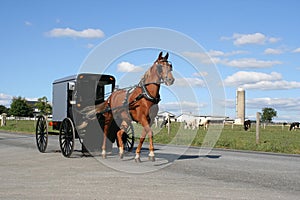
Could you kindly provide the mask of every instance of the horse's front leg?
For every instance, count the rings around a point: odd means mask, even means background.
[[[154,147],[153,144],[153,133],[150,127],[149,128],[148,132],[149,142],[149,154],[148,156],[149,160],[154,161],[155,161]]]
[[[155,161],[154,147],[153,144],[153,134],[151,129],[149,125],[148,125],[144,127],[142,133],[139,144],[136,150],[136,154],[135,159],[136,162],[141,162],[140,159],[140,152],[144,141],[147,134],[148,134],[149,140],[149,152],[150,150],[148,157],[149,155],[149,160],[154,161]]]
[[[137,162],[141,162],[140,158],[140,154],[142,146],[146,136],[146,132],[144,128],[143,128],[139,143],[137,148],[136,151],[135,161]]]

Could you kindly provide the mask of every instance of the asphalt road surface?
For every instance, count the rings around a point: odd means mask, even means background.
[[[97,153],[93,156],[83,156],[80,150],[79,140],[76,141],[76,149],[71,158],[66,158],[61,155],[57,136],[50,136],[48,148],[46,153],[39,153],[36,147],[34,135],[0,132],[0,199],[160,199],[273,199],[300,199],[300,156],[235,151],[215,150],[206,155],[201,153],[200,148],[192,148],[186,149],[182,147],[156,145],[156,162],[147,161],[147,149],[143,151],[141,163],[134,163],[133,154],[126,155],[123,160],[119,159],[114,149],[105,161]]]

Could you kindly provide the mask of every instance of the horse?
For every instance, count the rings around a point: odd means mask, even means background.
[[[300,123],[298,122],[295,122],[291,123],[289,130],[292,131],[290,130],[294,129],[298,128],[299,130]]]
[[[199,127],[201,126],[205,127],[204,128],[205,131],[207,129],[210,122],[210,120],[209,120],[205,117],[206,118],[202,120],[201,118],[199,121]]]
[[[251,128],[251,122],[248,118],[248,120],[245,120],[244,123],[244,130],[246,131]]]
[[[119,146],[119,154],[120,158],[123,158],[124,152],[124,146],[122,136],[129,124],[133,121],[141,124],[143,128],[139,143],[135,153],[135,162],[141,162],[140,157],[141,148],[147,134],[149,138],[149,159],[155,162],[155,158],[153,142],[153,133],[151,127],[158,112],[158,104],[160,100],[160,93],[159,95],[160,86],[163,82],[167,87],[173,84],[175,80],[172,73],[173,68],[172,63],[168,61],[169,53],[163,56],[163,52],[160,52],[157,59],[155,60],[153,64],[145,73],[138,84],[134,87],[128,90],[124,89],[119,89],[111,93],[107,100],[102,103],[95,106],[95,114],[102,114],[105,118],[103,131],[104,135],[102,147],[102,157],[106,159],[106,139],[108,135],[109,128],[114,118],[120,129],[117,133],[117,139]]]

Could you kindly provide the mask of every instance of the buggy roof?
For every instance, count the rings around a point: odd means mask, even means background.
[[[53,83],[53,84],[62,83],[60,82],[74,81],[76,79],[77,75],[73,75],[69,76],[55,80]]]
[[[61,78],[54,81],[53,84],[57,84],[59,83],[71,81],[75,81],[77,77],[78,76],[83,75],[87,76],[91,76],[96,77],[100,79],[100,77],[111,77],[114,79],[111,80],[115,79],[113,78],[113,76],[104,74],[100,74],[86,73],[80,73],[82,74],[73,75]]]

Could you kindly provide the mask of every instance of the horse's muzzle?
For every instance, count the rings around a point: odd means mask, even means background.
[[[167,86],[169,86],[173,84],[175,80],[174,78],[166,78],[165,81],[164,81]]]

